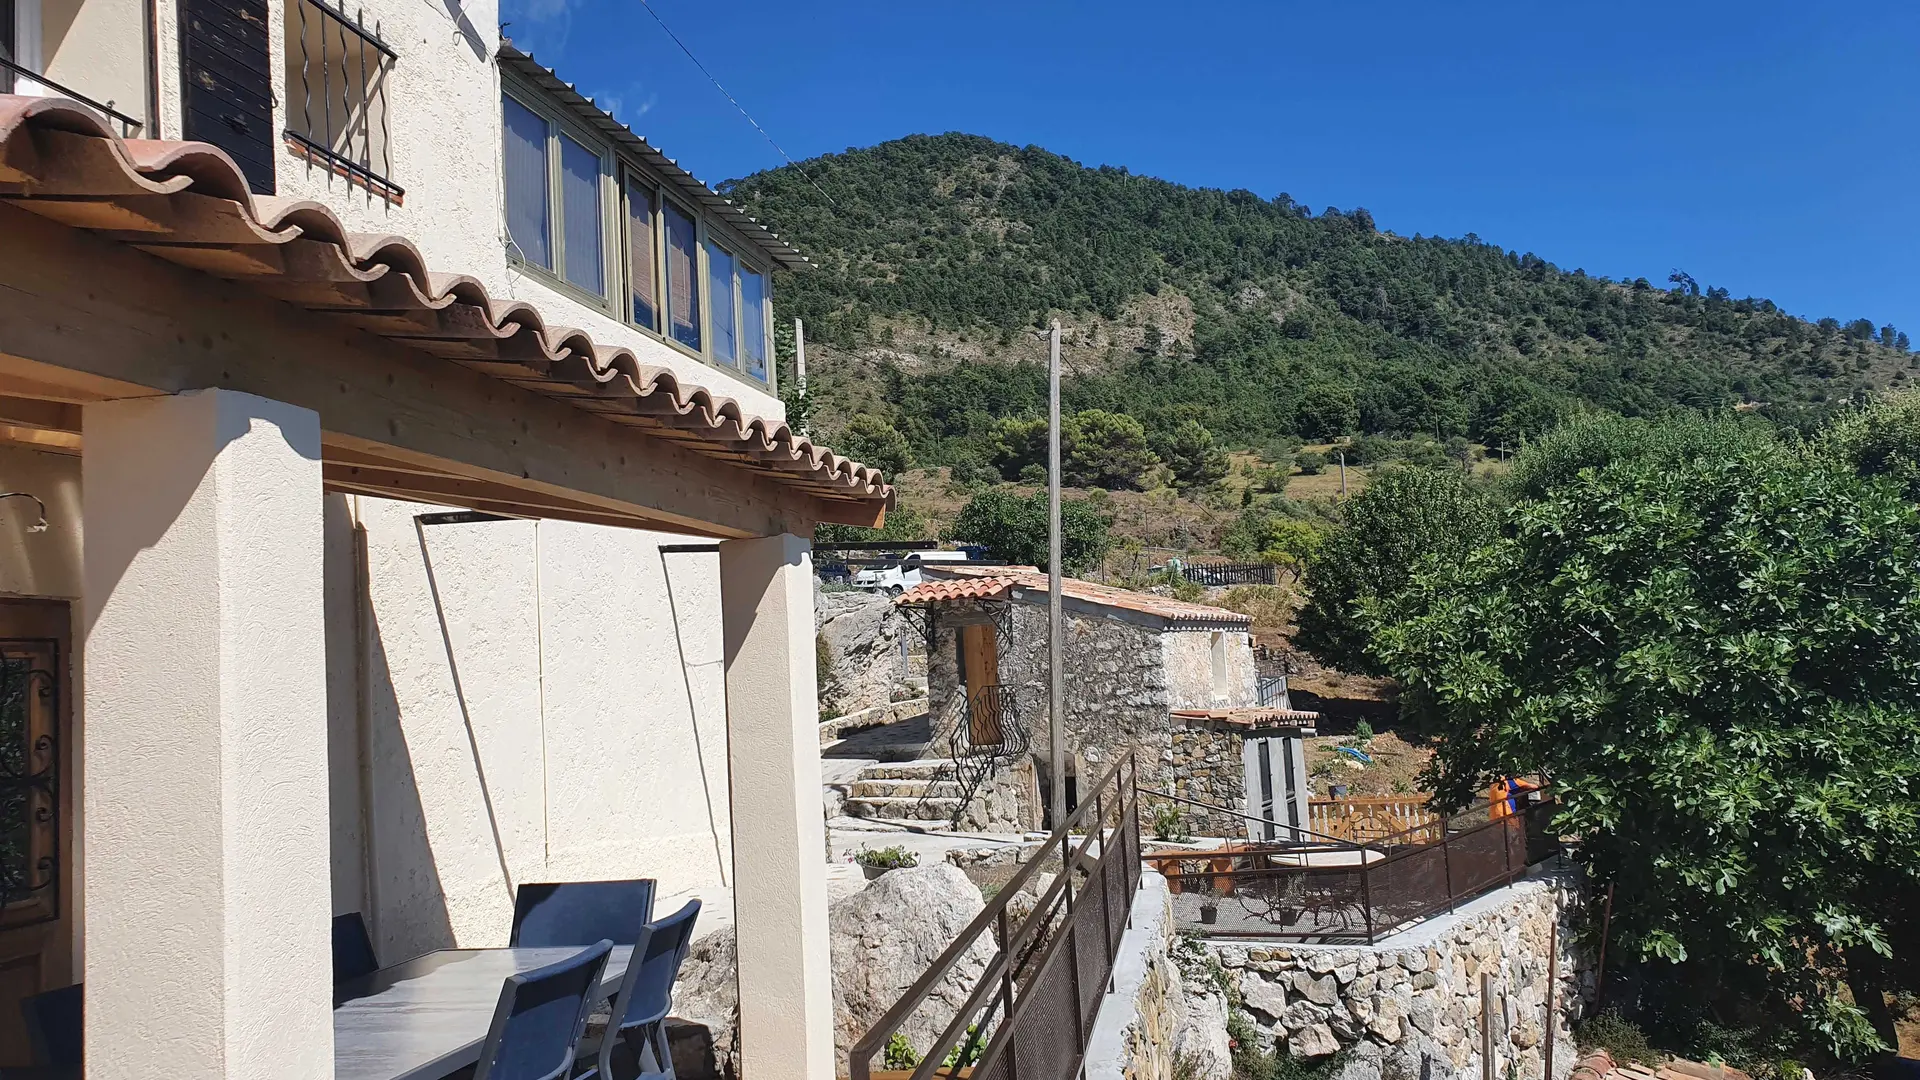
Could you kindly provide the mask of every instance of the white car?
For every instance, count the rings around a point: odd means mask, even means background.
[[[900,563],[885,567],[871,567],[858,570],[851,581],[857,587],[877,590],[890,595],[898,595],[907,589],[921,584],[920,564],[930,562],[967,562],[970,556],[964,551],[948,551],[930,550],[909,553]]]

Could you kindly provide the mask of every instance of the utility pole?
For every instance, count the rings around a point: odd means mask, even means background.
[[[1343,442],[1337,445],[1337,451],[1339,464],[1340,484],[1340,495],[1343,500],[1347,497],[1347,480],[1344,453],[1347,444]]]
[[[1063,639],[1062,582],[1060,400],[1061,332],[1058,320],[1053,320],[1049,336],[1049,453],[1048,476],[1049,550],[1049,721],[1052,818],[1055,829],[1065,824],[1067,813],[1065,788]]]
[[[796,369],[796,380],[798,397],[804,404],[807,393],[807,375],[803,320],[796,316],[794,323]],[[801,431],[802,435],[809,435],[808,423],[803,412]]]

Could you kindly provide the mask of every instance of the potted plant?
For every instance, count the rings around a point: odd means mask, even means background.
[[[912,867],[918,865],[918,855],[896,844],[890,847],[875,849],[864,848],[855,853],[853,860],[862,867],[866,878],[872,880],[893,869]]]

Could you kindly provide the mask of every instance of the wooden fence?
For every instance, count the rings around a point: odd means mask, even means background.
[[[1365,796],[1310,800],[1308,828],[1317,834],[1363,843],[1395,838],[1397,842],[1417,844],[1438,842],[1442,818],[1428,808],[1429,794]]]

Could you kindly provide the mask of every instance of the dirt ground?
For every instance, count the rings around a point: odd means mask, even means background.
[[[1352,796],[1411,794],[1423,790],[1418,778],[1431,756],[1431,750],[1424,745],[1404,739],[1397,732],[1385,731],[1376,734],[1362,745],[1351,735],[1323,735],[1307,739],[1307,766],[1316,797],[1323,797],[1332,784],[1346,784]],[[1355,746],[1372,758],[1372,764],[1364,764],[1335,749],[1341,745]]]

